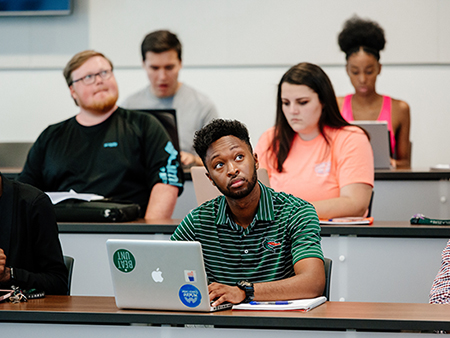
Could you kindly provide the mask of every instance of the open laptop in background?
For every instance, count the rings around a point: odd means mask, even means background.
[[[164,127],[168,133],[176,150],[180,153],[179,139],[177,125],[176,113],[175,109],[135,109],[133,110],[141,111],[146,113],[151,114],[157,118],[161,123]]]
[[[390,169],[390,144],[389,133],[386,121],[352,121],[351,123],[359,126],[363,128],[367,131],[370,136],[370,142],[373,150],[374,158],[374,169]]]
[[[207,278],[204,266],[202,250],[199,242],[166,241],[148,240],[129,240],[111,239],[106,241],[109,262],[115,297],[117,307],[131,309],[190,311],[200,311],[207,312],[232,308],[232,303],[222,304],[214,308],[210,306]]]

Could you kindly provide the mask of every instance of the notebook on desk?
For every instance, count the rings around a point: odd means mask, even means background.
[[[214,308],[210,306],[207,279],[204,267],[201,244],[197,242],[142,240],[129,240],[111,239],[106,241],[109,262],[115,297],[117,307],[131,309],[190,311],[200,311],[207,312],[231,308],[232,304],[222,304]]]
[[[370,137],[370,142],[373,150],[374,158],[374,169],[390,169],[390,144],[389,133],[386,121],[352,121],[351,123],[355,125],[359,126],[366,130]]]

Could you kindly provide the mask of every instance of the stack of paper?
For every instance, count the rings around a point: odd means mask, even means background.
[[[437,164],[435,165],[430,167],[430,170],[433,171],[438,171],[440,170],[445,171],[449,171],[450,169],[450,164]]]
[[[86,193],[77,193],[72,189],[68,192],[46,192],[46,193],[50,198],[53,204],[56,204],[62,201],[69,199],[75,199],[87,201],[97,200],[104,199],[104,197],[99,195]]]
[[[342,217],[342,218],[322,219],[319,220],[319,223],[323,225],[331,225],[335,224],[350,225],[368,225],[373,224],[374,219],[372,218],[374,217]]]
[[[261,310],[274,311],[308,311],[326,302],[327,298],[323,296],[315,298],[295,300],[281,301],[259,302],[255,301],[248,303],[243,303],[233,306],[233,310],[250,310],[257,311]]]

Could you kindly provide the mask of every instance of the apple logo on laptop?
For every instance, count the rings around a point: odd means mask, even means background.
[[[158,270],[160,269],[158,268],[154,271],[153,271],[151,275],[153,280],[156,282],[163,282],[164,278],[162,276],[162,271]]]

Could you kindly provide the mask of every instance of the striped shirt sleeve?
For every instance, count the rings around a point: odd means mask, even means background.
[[[290,220],[290,226],[292,245],[291,249],[293,258],[293,265],[301,259],[315,257],[323,260],[323,253],[321,247],[320,226],[317,214],[313,206],[306,202],[304,204],[294,210]]]
[[[178,226],[172,235],[170,239],[176,241],[195,241],[195,232],[194,217],[192,212],[186,216]]]
[[[442,258],[441,267],[434,281],[431,289],[429,303],[445,304],[450,303],[450,239],[447,244],[442,253]]]

